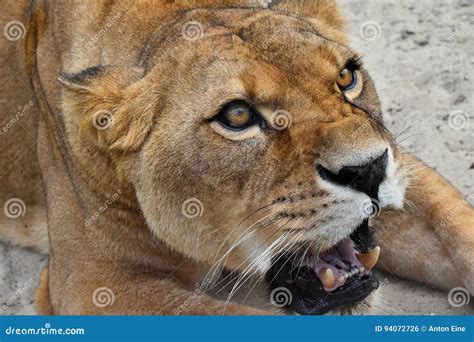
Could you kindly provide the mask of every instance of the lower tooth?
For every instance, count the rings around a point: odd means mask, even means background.
[[[334,287],[336,281],[334,275],[333,271],[329,268],[323,268],[320,272],[319,276],[320,276],[321,281],[326,288],[330,288]]]

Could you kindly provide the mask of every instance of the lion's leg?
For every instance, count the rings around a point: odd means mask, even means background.
[[[388,271],[398,275],[443,288],[450,288],[458,286],[465,287],[474,295],[474,211],[469,202],[460,195],[452,186],[433,170],[419,163],[413,157],[405,156],[405,161],[415,167],[410,185],[407,194],[407,204],[404,211],[391,211],[383,212],[374,221],[376,239],[382,249],[379,266]]]
[[[15,245],[32,249],[43,254],[48,254],[49,248],[46,213],[46,207],[39,205],[31,205],[22,201],[20,198],[11,198],[5,202],[3,209],[5,214],[0,216],[0,239]]]
[[[68,278],[68,284],[64,284],[65,289],[59,302],[55,307],[55,314],[116,315],[121,314],[138,315],[266,315],[273,313],[233,303],[228,303],[212,298],[204,293],[204,288],[199,288],[188,290],[176,281],[174,277],[154,273],[146,275],[135,270],[131,273],[124,270],[97,264],[98,265],[88,265],[88,271],[72,273]]]
[[[49,278],[48,265],[43,270],[40,277],[38,285],[36,289],[35,294],[34,304],[36,312],[40,315],[53,315],[54,313],[50,300],[49,295],[49,281],[48,276]]]

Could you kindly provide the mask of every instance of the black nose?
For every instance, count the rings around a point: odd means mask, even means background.
[[[366,193],[371,198],[378,199],[378,189],[385,176],[388,156],[388,151],[387,148],[383,154],[364,165],[358,166],[346,166],[341,168],[337,174],[333,173],[319,164],[316,168],[320,176],[324,179],[344,186],[348,186],[356,190]]]

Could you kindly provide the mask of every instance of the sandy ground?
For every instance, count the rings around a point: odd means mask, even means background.
[[[339,0],[348,21],[348,30],[353,46],[364,54],[364,61],[376,84],[383,104],[386,124],[395,136],[404,131],[398,140],[407,148],[442,174],[467,196],[471,195],[471,204],[474,199],[474,127],[473,88],[474,44],[473,26],[474,22],[474,0],[441,1],[437,0],[411,0],[407,1],[383,0],[371,1]],[[39,272],[48,259],[29,251],[13,247],[0,242],[0,314],[33,314],[32,299]],[[474,314],[474,299],[470,304],[455,308],[448,303],[448,293],[432,289],[429,285],[419,284],[399,279],[390,275],[381,274],[382,285],[383,312],[393,314]]]

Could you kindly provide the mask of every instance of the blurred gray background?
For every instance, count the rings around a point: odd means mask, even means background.
[[[364,55],[363,60],[377,87],[383,106],[386,125],[395,136],[403,132],[397,140],[404,146],[443,175],[466,196],[470,195],[471,205],[474,199],[474,110],[473,106],[474,26],[474,0],[454,0],[450,1],[432,0],[374,0],[370,1],[340,0],[339,4],[347,20],[351,45]],[[33,295],[40,271],[47,261],[46,257],[21,249],[0,242],[0,315],[11,314],[35,314],[32,305]],[[474,314],[474,300],[468,305],[453,307],[448,303],[448,293],[435,290],[426,285],[401,280],[389,275],[381,274],[383,285],[381,291],[384,307],[381,313],[392,314]]]

